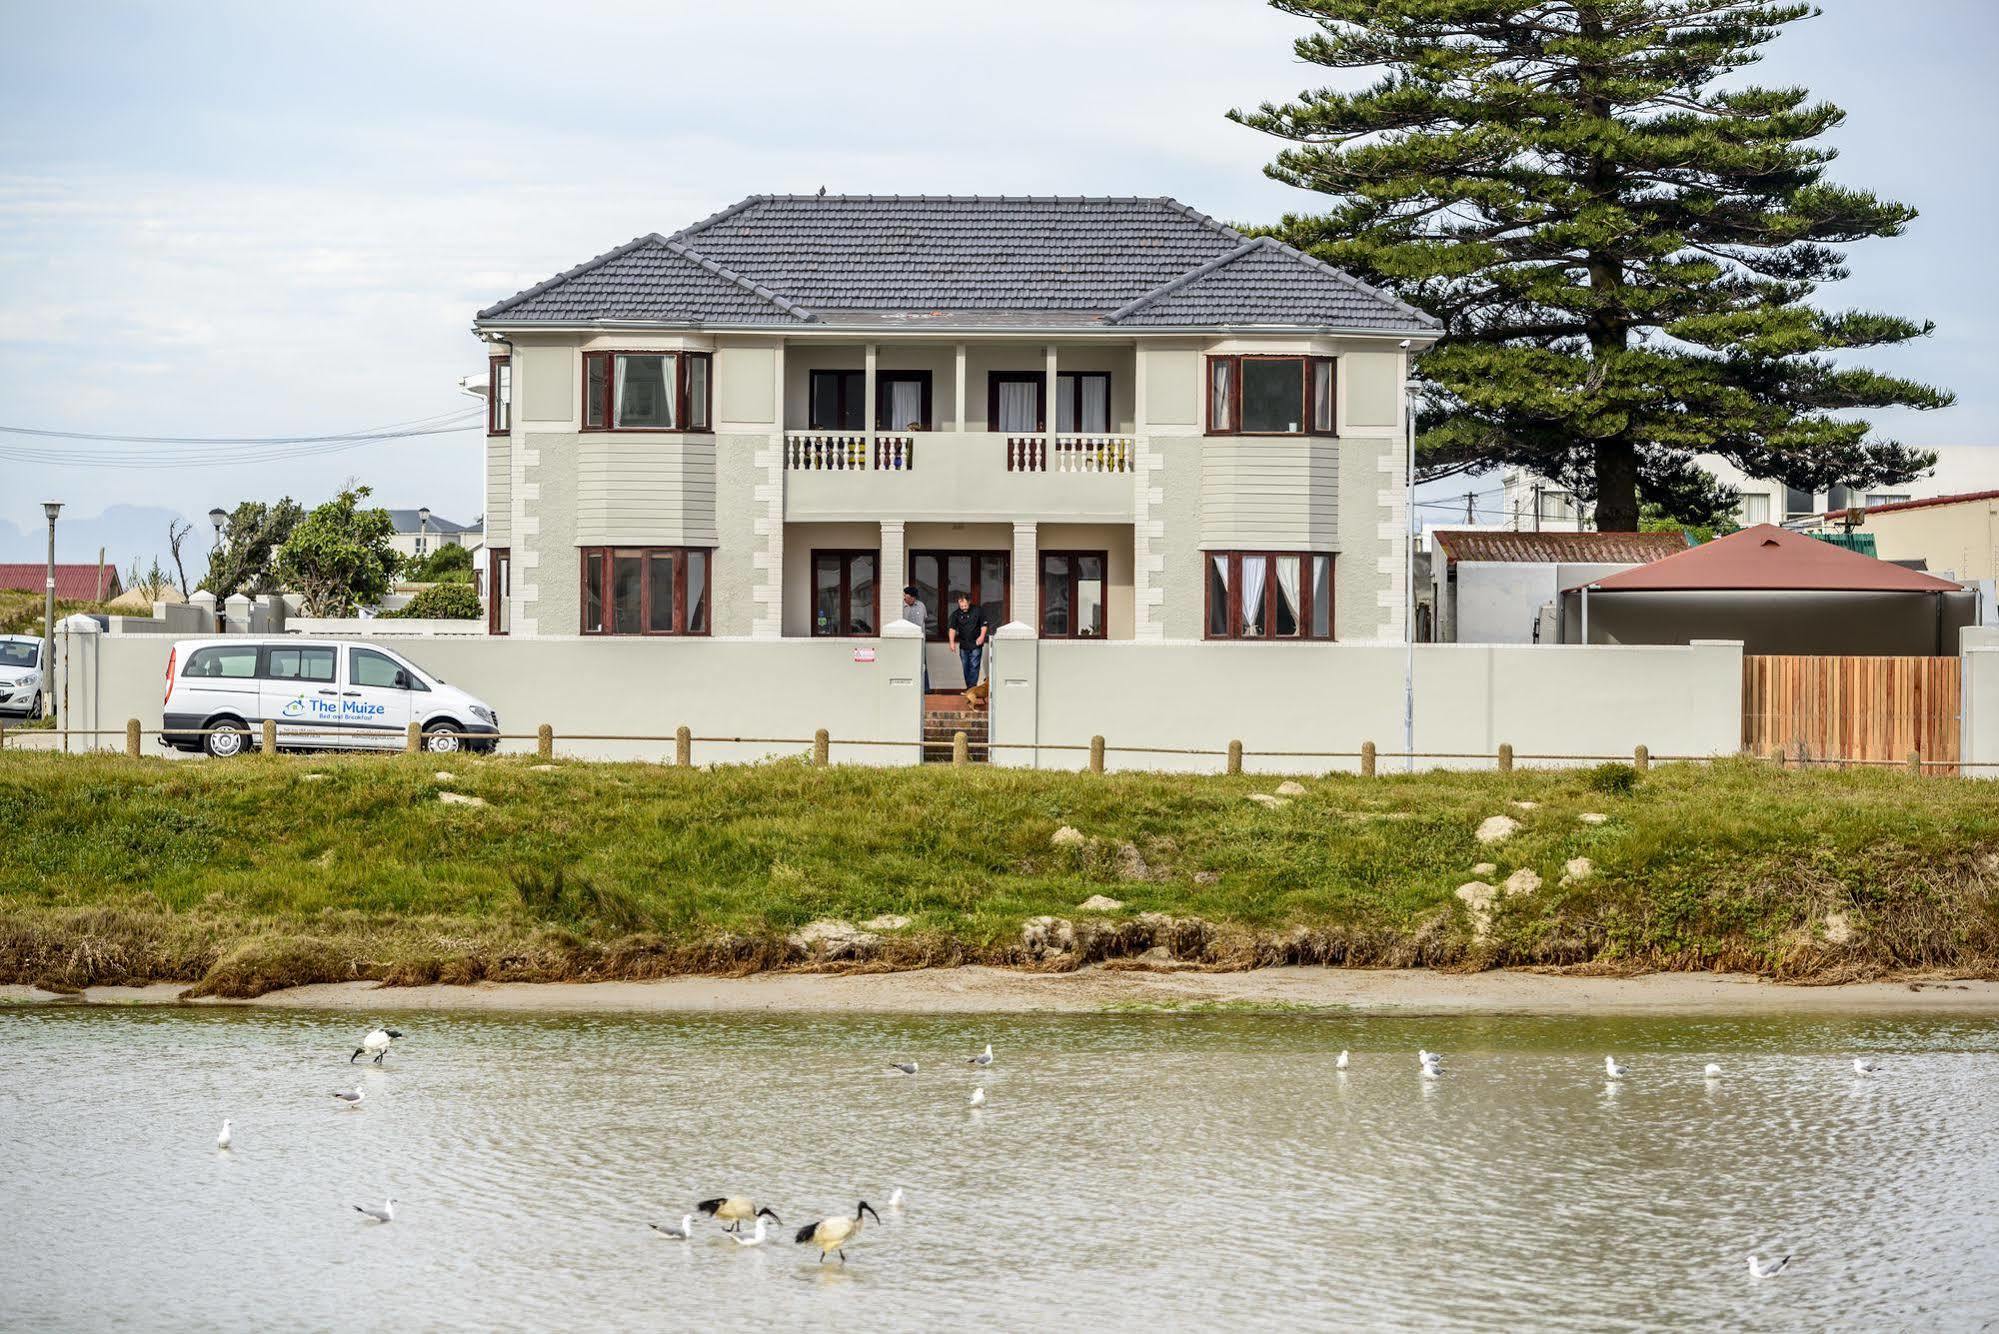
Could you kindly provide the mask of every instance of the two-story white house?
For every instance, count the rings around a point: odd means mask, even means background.
[[[493,631],[518,635],[872,636],[900,614],[902,587],[917,586],[937,641],[947,599],[962,589],[998,624],[1017,620],[1049,638],[1144,640],[1399,640],[1403,632],[1408,523],[1405,385],[1409,357],[1437,336],[1432,318],[1294,249],[1243,235],[1169,198],[755,196],[669,236],[645,235],[479,312],[474,329],[491,349],[486,505]],[[955,664],[933,649],[932,673],[955,684]]]

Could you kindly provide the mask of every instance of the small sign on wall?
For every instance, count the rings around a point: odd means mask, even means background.
[[[871,647],[858,647],[853,650],[853,661],[857,663],[872,663],[876,661],[876,650]]]

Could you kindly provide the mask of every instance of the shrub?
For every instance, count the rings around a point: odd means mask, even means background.
[[[455,582],[436,584],[417,593],[404,608],[384,615],[393,618],[476,620],[484,617],[484,609],[475,588],[470,583]]]
[[[1635,788],[1637,777],[1636,771],[1632,766],[1615,762],[1600,764],[1587,772],[1586,783],[1591,790],[1613,796],[1629,795]]]
[[[471,583],[473,579],[473,554],[470,548],[457,544],[447,544],[436,549],[423,558],[415,558],[406,564],[403,578],[411,582],[430,583]]]

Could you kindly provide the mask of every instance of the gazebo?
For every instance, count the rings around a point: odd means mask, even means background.
[[[1850,551],[1801,533],[1763,523],[1662,559],[1568,588],[1562,595],[1561,643],[1683,644],[1698,640],[1741,640],[1749,654],[1934,656],[1956,654],[1960,628],[1978,623],[1977,596],[1954,582]]]

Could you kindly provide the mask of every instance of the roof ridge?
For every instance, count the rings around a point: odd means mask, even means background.
[[[662,241],[663,247],[670,253],[689,260],[711,273],[753,294],[802,321],[815,321],[817,317],[812,311],[777,292],[701,254],[683,243],[668,239]]]
[[[1433,315],[1404,301],[1390,293],[1365,282],[1309,253],[1270,236],[1258,238],[1267,241],[1278,250],[1319,269],[1356,290],[1383,301],[1418,319],[1432,328],[1442,329],[1442,322]]]
[[[1153,201],[1225,236],[1240,242],[1248,239],[1239,231],[1222,223],[1213,217],[1169,196],[1154,196]]]
[[[1259,241],[1248,241],[1221,255],[1207,261],[1107,313],[1103,318],[1106,323],[1114,324],[1155,301],[1182,289],[1237,260],[1261,246]]]
[[[770,200],[773,196],[761,194],[753,194],[663,238],[666,242],[681,242],[686,238],[737,214],[754,205]]]
[[[477,312],[475,318],[481,320],[489,319],[516,305],[553,287],[597,268],[636,249],[649,241],[666,241],[656,231],[636,237],[631,240],[504,299]]]

